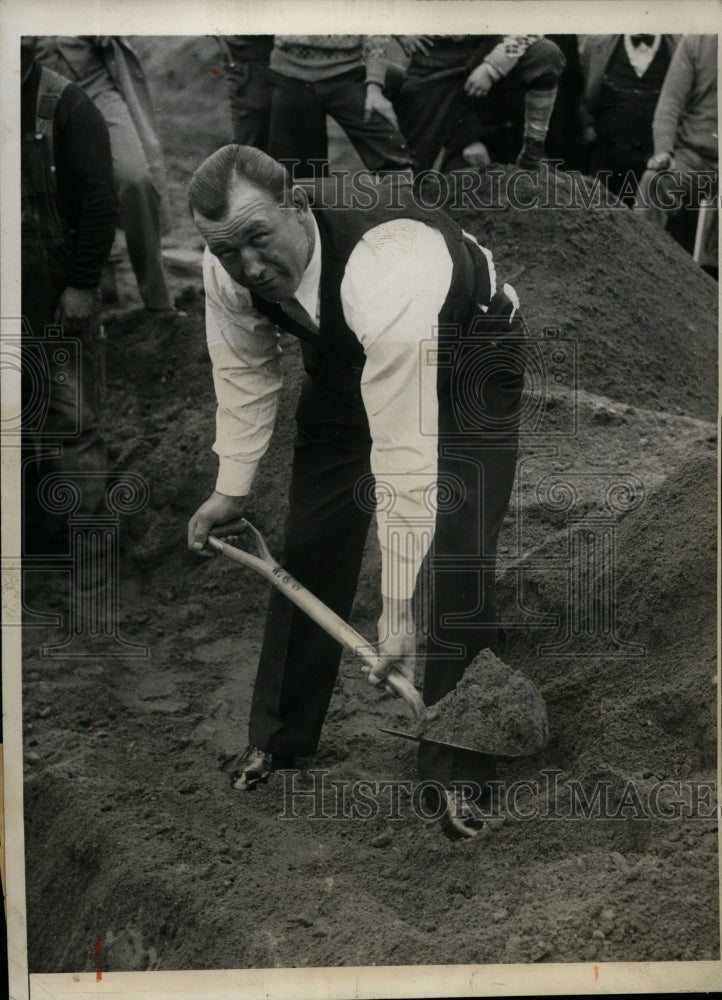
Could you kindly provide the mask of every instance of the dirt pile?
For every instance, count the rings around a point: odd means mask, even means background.
[[[616,528],[615,561],[611,578],[608,566],[599,568],[589,587],[595,599],[579,610],[578,627],[592,634],[613,585],[614,634],[602,638],[596,655],[584,655],[584,648],[550,649],[550,630],[529,625],[521,632],[509,631],[508,658],[535,680],[548,704],[551,735],[550,751],[556,763],[577,774],[603,766],[624,774],[688,777],[713,771],[716,759],[715,688],[716,658],[717,472],[714,454],[699,454],[680,467],[638,508],[622,517]],[[526,570],[519,602],[516,571],[510,570],[500,585],[502,605],[508,614],[522,602],[528,617],[572,614],[572,568],[557,572]],[[563,530],[526,560],[543,566],[546,558],[565,551],[570,535]]]
[[[545,327],[558,328],[561,337],[571,340],[577,347],[579,385],[586,391],[600,393],[627,404],[714,420],[717,412],[717,286],[667,234],[659,231],[625,208],[584,208],[589,180],[561,172],[520,177],[508,167],[498,177],[482,176],[477,194],[484,207],[479,211],[451,211],[456,219],[493,251],[499,279],[525,269],[515,282],[525,319],[534,337],[540,337]],[[513,207],[517,203],[537,205],[533,211]]]
[[[539,752],[549,737],[546,709],[543,700],[533,684],[518,671],[513,670],[487,649],[477,655],[453,690],[428,710],[419,725],[419,736],[498,755],[519,756]]]

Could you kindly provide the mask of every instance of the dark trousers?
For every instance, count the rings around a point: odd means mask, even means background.
[[[322,81],[307,82],[270,71],[272,102],[269,147],[269,154],[278,160],[301,160],[293,168],[293,177],[298,178],[324,175],[328,170],[315,161],[328,162],[328,148],[326,116],[331,116],[344,130],[366,167],[371,171],[390,171],[407,169],[412,161],[403,136],[384,117],[376,113],[366,121],[364,107],[366,94],[365,71],[360,68]]]
[[[485,355],[483,345],[478,345],[480,364],[467,354],[458,386],[453,377],[439,380],[440,432],[438,479],[450,485],[450,492],[437,511],[433,544],[420,573],[429,596],[429,630],[424,659],[424,700],[431,705],[453,688],[479,649],[497,647],[494,583],[497,539],[513,484],[517,451],[519,401],[523,377],[513,356],[505,362],[498,347]],[[370,435],[359,391],[329,387],[309,377],[304,384],[297,413],[298,433],[293,466],[283,566],[343,618],[350,615],[372,512],[358,498],[357,483],[370,474]],[[280,756],[309,755],[316,750],[337,674],[342,648],[276,590],[272,592],[251,709],[249,742]],[[456,778],[484,782],[490,775],[487,755],[456,753],[426,743],[419,753],[419,777],[448,784]],[[475,372],[478,386],[483,387],[486,429],[471,418],[462,396],[469,388],[468,371]]]
[[[66,284],[63,272],[53,267],[45,252],[24,248],[22,262],[22,306],[25,325],[22,342],[23,477],[24,538],[29,549],[42,551],[45,543],[63,543],[67,524],[67,515],[52,513],[43,498],[42,481],[50,474],[62,474],[64,479],[76,481],[80,496],[78,511],[92,514],[99,509],[103,499],[107,466],[106,446],[101,425],[101,410],[104,391],[104,346],[97,314],[73,338],[47,336],[46,327],[52,327],[59,296]]]
[[[653,150],[650,146],[647,150],[622,147],[610,140],[599,136],[590,148],[588,174],[594,176],[605,171],[604,182],[609,191],[616,195],[622,194],[622,201],[630,207],[634,206],[636,189],[646,168],[646,163]]]
[[[233,143],[253,146],[265,151],[268,146],[271,104],[270,82],[267,58],[263,60],[236,61],[225,68],[230,109]]]

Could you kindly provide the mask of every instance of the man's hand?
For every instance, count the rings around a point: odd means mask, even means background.
[[[428,35],[393,35],[399,43],[404,53],[407,57],[411,57],[415,52],[425,56],[433,46],[433,37]]]
[[[205,547],[209,533],[212,529],[214,534],[220,537],[225,537],[238,534],[238,520],[242,515],[245,504],[245,497],[233,497],[214,492],[198,509],[188,523],[188,548],[197,554],[210,557],[214,554]]]
[[[374,112],[378,113],[388,121],[393,127],[398,129],[398,121],[391,102],[384,95],[380,85],[373,83],[369,83],[366,88],[365,111],[365,120],[368,121]]]
[[[71,335],[80,333],[97,317],[98,311],[97,295],[95,289],[78,289],[70,287],[66,287],[61,294],[55,313],[54,319],[56,323],[61,325],[66,333]]]
[[[416,636],[411,604],[411,600],[400,600],[384,597],[382,613],[378,621],[378,653],[383,662],[369,673],[368,681],[375,685],[381,683],[394,666],[413,684],[416,652]]]
[[[663,152],[652,155],[647,162],[647,168],[655,171],[668,170],[674,169],[675,162],[672,154],[668,152]]]
[[[472,71],[465,82],[464,89],[469,96],[476,98],[480,98],[487,95],[496,81],[487,63],[483,62]]]
[[[464,161],[472,167],[477,168],[481,168],[490,165],[491,159],[487,147],[480,141],[476,141],[464,147],[462,154]]]

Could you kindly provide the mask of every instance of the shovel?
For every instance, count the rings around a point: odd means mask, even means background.
[[[239,524],[239,532],[249,530],[255,540],[257,555],[236,547],[210,534],[207,540],[208,546],[232,560],[257,572],[287,597],[333,638],[362,661],[364,672],[368,673],[382,662],[382,658],[371,651],[371,644],[278,564],[271,554],[261,533],[245,518]],[[423,718],[426,709],[422,697],[412,683],[394,667],[384,679],[393,692],[403,698],[418,721]],[[382,732],[419,742],[429,742],[453,749],[474,749],[380,727]]]

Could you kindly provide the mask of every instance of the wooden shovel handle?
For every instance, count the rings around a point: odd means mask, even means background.
[[[358,656],[369,670],[374,669],[382,661],[368,642],[354,629],[280,566],[272,556],[261,533],[249,522],[244,519],[245,527],[253,534],[257,548],[257,555],[238,548],[212,535],[208,536],[207,545],[230,559],[259,573],[345,648]],[[416,718],[421,718],[426,708],[417,689],[394,667],[385,678],[390,688],[409,704]]]

